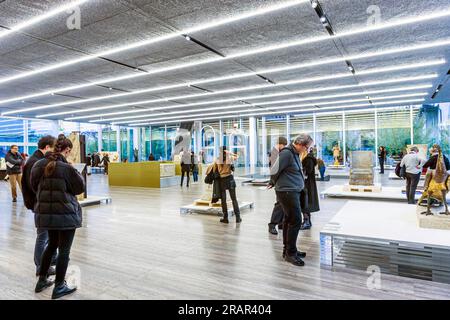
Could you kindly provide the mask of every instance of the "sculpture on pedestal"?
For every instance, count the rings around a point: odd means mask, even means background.
[[[353,151],[351,157],[350,181],[349,184],[351,185],[372,186],[374,185],[373,166],[373,155],[372,151]]]
[[[438,150],[439,152],[438,159],[436,165],[436,170],[429,170],[427,173],[424,187],[424,191],[418,202],[419,206],[423,200],[427,198],[427,210],[420,214],[430,215],[434,215],[431,211],[431,205],[433,199],[440,202],[444,204],[445,208],[445,211],[439,214],[450,215],[450,213],[448,209],[448,205],[446,200],[446,196],[449,190],[449,175],[446,169],[440,146]]]
[[[338,142],[339,143],[335,145],[332,150],[333,150],[333,153],[334,165],[337,166],[340,164],[339,161],[341,149],[340,147],[340,143]]]

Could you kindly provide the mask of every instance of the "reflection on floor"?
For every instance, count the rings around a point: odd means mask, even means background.
[[[108,187],[106,176],[94,175],[89,178],[89,192],[93,195],[110,195],[113,203],[84,208],[84,228],[78,230],[72,251],[69,280],[78,282],[80,290],[68,299],[293,299],[377,299],[450,298],[450,285],[382,274],[381,290],[369,290],[366,284],[369,275],[362,271],[334,270],[321,269],[319,263],[319,231],[348,200],[342,199],[321,199],[321,212],[313,214],[313,229],[301,233],[299,244],[301,249],[307,251],[306,266],[301,268],[290,265],[281,259],[282,244],[280,236],[269,235],[267,228],[274,200],[274,193],[259,187],[238,186],[238,196],[241,201],[255,201],[255,208],[242,214],[243,222],[239,227],[234,223],[222,226],[215,215],[180,215],[180,207],[190,203],[202,194],[203,185],[195,184],[188,188],[173,187],[165,189],[153,189]],[[51,290],[35,295],[33,289],[35,284],[33,254],[35,235],[33,214],[25,209],[21,197],[16,205],[11,202],[8,183],[0,182],[0,289],[0,299],[50,299]],[[403,181],[390,181],[386,174],[378,180],[388,186],[401,186]],[[331,185],[345,183],[342,179],[319,183],[320,192]]]

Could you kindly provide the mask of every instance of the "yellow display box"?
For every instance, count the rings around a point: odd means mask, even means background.
[[[127,186],[138,187],[161,188],[161,164],[176,164],[173,162],[167,162],[152,161],[148,162],[124,163],[110,163],[108,170],[109,186]]]

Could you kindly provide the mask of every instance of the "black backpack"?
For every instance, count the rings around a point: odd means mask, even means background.
[[[407,177],[406,176],[406,166],[401,166],[401,164],[402,163],[398,162],[395,169],[395,173],[398,177],[403,178]]]

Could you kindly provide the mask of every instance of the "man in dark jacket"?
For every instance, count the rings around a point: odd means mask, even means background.
[[[23,169],[22,184],[22,192],[26,208],[33,211],[37,200],[36,195],[32,188],[30,179],[31,175],[31,171],[35,163],[42,159],[44,159],[47,152],[52,152],[56,142],[56,138],[52,136],[45,136],[40,139],[38,143],[38,148],[28,160]],[[45,229],[37,228],[37,235],[34,253],[34,260],[36,267],[36,275],[38,275],[40,270],[41,257],[48,243],[48,231]],[[49,271],[49,275],[54,275],[56,270],[52,267]],[[56,254],[53,260],[54,262],[56,258]]]
[[[284,211],[283,236],[283,242],[284,246],[283,255],[286,261],[298,266],[303,266],[304,262],[301,258],[305,257],[307,253],[298,251],[296,246],[299,231],[302,223],[300,197],[300,193],[304,187],[304,178],[301,161],[299,155],[307,151],[312,144],[312,138],[306,134],[302,134],[297,136],[291,145],[281,150],[277,160],[271,169],[271,180],[268,187],[275,187],[277,198],[280,203]]]
[[[277,199],[273,209],[270,222],[268,226],[269,233],[275,235],[279,234],[275,227],[278,225],[279,229],[282,230],[282,225],[284,214],[283,209],[280,203]],[[279,137],[276,144],[272,150],[270,154],[270,161],[269,166],[272,167],[272,165],[276,163],[280,151],[286,147],[288,143],[286,137]]]
[[[20,153],[19,154],[19,149],[17,145],[12,145],[5,157],[6,165],[6,171],[9,178],[9,183],[10,181],[13,202],[17,202],[17,183],[21,189],[22,170],[21,168],[24,161]]]

